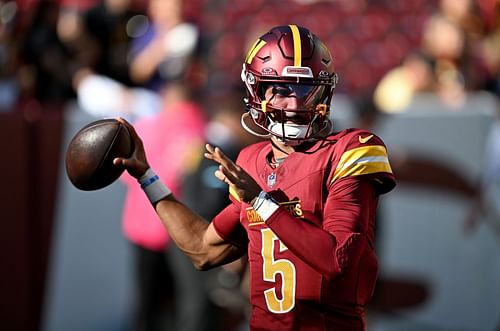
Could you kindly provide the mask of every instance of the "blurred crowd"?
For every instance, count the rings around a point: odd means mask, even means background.
[[[450,102],[459,102],[465,92],[483,90],[499,94],[500,32],[499,5],[497,0],[442,0],[438,1],[338,0],[295,0],[284,6],[277,0],[232,1],[210,0],[185,1],[182,18],[199,28],[198,63],[191,70],[189,82],[198,89],[197,98],[205,103],[239,85],[238,77],[247,43],[269,26],[291,22],[308,27],[324,40],[332,50],[341,81],[337,91],[353,97],[375,93],[379,107],[390,112],[402,110],[413,94],[423,91],[434,91]],[[147,104],[156,100],[148,93],[156,78],[148,82],[147,71],[163,61],[160,42],[143,59],[133,63],[130,58],[134,51],[134,41],[147,39],[152,25],[169,17],[155,17],[161,10],[148,11],[148,0],[29,0],[9,1],[1,0],[0,5],[1,74],[0,97],[0,110],[7,111],[22,109],[22,105],[59,105],[77,97],[79,87],[86,93],[94,93],[103,86],[115,93],[117,98],[137,100],[137,106],[125,101],[120,105],[100,104],[86,96],[82,102],[91,109],[106,107],[132,112],[138,107],[147,112]],[[180,27],[177,36],[170,37],[170,42],[190,41],[193,31],[186,26]],[[180,66],[173,61],[163,65],[168,70]],[[138,87],[143,89],[128,91],[121,87]],[[186,42],[180,52],[191,46]],[[100,86],[91,90],[89,86]]]
[[[417,94],[431,93],[453,109],[460,109],[471,92],[488,92],[498,98],[500,94],[500,0],[290,0],[285,7],[282,0],[233,1],[229,0],[24,0],[12,1],[0,0],[0,112],[40,112],[62,110],[70,103],[76,103],[79,109],[96,116],[123,116],[136,123],[141,130],[151,133],[145,140],[159,155],[157,170],[167,164],[172,167],[161,177],[202,215],[209,219],[216,210],[206,210],[206,206],[224,205],[226,191],[203,174],[212,169],[194,156],[200,155],[201,141],[212,141],[235,154],[240,147],[253,140],[240,129],[239,116],[243,110],[242,87],[239,80],[242,60],[251,40],[271,26],[292,23],[306,26],[324,40],[332,51],[340,82],[336,93],[347,95],[351,100],[369,100],[370,110],[388,113],[404,112]],[[192,270],[176,276],[163,253],[169,243],[169,238],[134,232],[134,226],[125,220],[125,235],[138,250],[137,264],[142,271],[140,278],[152,287],[156,280],[146,279],[159,270],[170,270],[172,281],[187,280]],[[222,272],[208,277],[210,292],[206,295],[214,305],[245,315],[245,289],[244,263],[230,266]],[[164,146],[165,136],[152,134],[159,130],[184,137],[173,146]],[[139,324],[152,319],[151,312],[141,312],[145,316],[137,316],[138,329],[156,329],[156,325]],[[201,203],[200,188],[224,193],[204,195],[212,199],[209,203]],[[146,305],[156,305],[150,289],[144,289]],[[200,312],[191,314],[191,322],[196,322],[196,316],[214,316],[199,306]],[[177,123],[177,127],[155,127],[153,119],[167,123]],[[124,215],[136,213],[126,204]],[[162,155],[176,155],[176,160],[161,158]],[[187,116],[186,123],[173,115]],[[202,302],[203,298],[198,296],[188,300]],[[166,321],[171,325],[190,322]],[[186,133],[188,120],[192,131]],[[193,331],[202,329],[193,323]]]

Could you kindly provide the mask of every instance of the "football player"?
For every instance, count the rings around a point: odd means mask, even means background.
[[[250,267],[250,297],[252,308],[250,326],[252,330],[362,330],[366,328],[365,307],[372,295],[377,275],[377,259],[374,247],[375,217],[379,196],[393,189],[395,182],[384,142],[372,132],[351,128],[334,134],[329,115],[329,107],[337,79],[329,49],[305,27],[291,25],[275,27],[260,37],[249,50],[243,65],[242,78],[247,90],[246,111],[242,117],[242,126],[250,132],[267,139],[244,148],[234,163],[218,147],[207,145],[205,157],[218,163],[215,177],[228,184],[231,203],[210,222],[201,218],[176,199],[149,166],[141,141],[130,124],[123,120],[134,137],[136,148],[132,158],[115,158],[115,164],[124,166],[138,180],[174,241],[192,260],[199,269],[209,269],[235,260],[247,253]]]

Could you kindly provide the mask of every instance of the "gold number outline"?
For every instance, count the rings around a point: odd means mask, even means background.
[[[277,283],[276,278],[277,274],[281,274],[281,298],[278,297],[276,287],[273,287],[264,291],[264,294],[267,307],[271,312],[278,314],[286,313],[292,310],[295,305],[296,281],[296,270],[294,265],[290,260],[284,259],[275,259],[274,253],[276,241],[279,245],[279,251],[282,252],[288,249],[268,227],[261,230],[262,244],[261,254],[263,259],[263,271],[262,273],[264,281]]]

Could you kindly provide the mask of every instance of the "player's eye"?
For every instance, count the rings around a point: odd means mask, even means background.
[[[269,100],[274,99],[277,97],[289,97],[294,92],[290,85],[286,84],[266,84],[261,87],[260,94],[260,96],[262,100]]]
[[[272,93],[273,95],[277,95],[285,97],[288,97],[295,92],[291,89],[289,85],[274,85],[272,88]]]

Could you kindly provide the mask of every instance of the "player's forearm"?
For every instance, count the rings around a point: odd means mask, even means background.
[[[205,220],[191,210],[172,195],[170,195],[156,203],[155,208],[169,234],[176,244],[192,261],[195,266],[201,270],[206,270],[234,260],[241,255],[240,251],[235,247],[225,242],[220,238],[216,236],[209,222]]]
[[[266,207],[266,203],[257,204],[258,209],[264,209],[258,214],[274,211],[265,218],[266,223],[287,247],[307,264],[327,277],[333,277],[357,264],[369,241],[370,225],[370,206],[376,203],[374,190],[372,185],[369,181],[345,180],[336,185],[331,191],[324,206],[322,228],[305,220],[299,220],[289,214],[284,207],[272,207],[272,203]]]
[[[299,221],[288,213],[285,208],[280,207],[266,222],[266,223],[287,247],[292,252],[307,264],[328,278],[331,278],[340,273],[340,269],[338,265],[335,253],[337,248],[337,241],[335,237],[326,231],[306,221]]]

